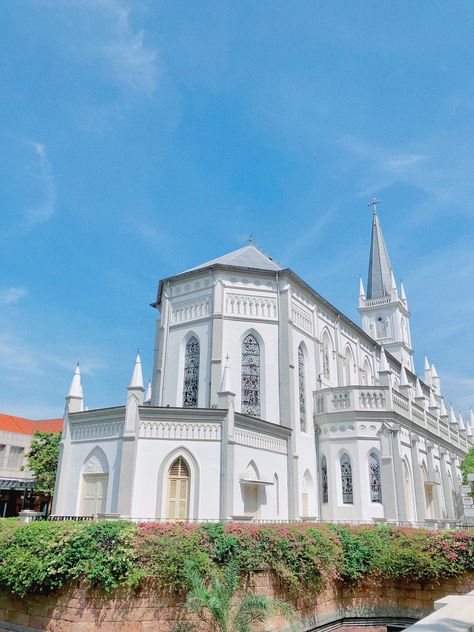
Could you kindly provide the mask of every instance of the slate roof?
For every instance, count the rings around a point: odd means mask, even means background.
[[[390,295],[391,281],[391,265],[379,220],[378,214],[374,211],[373,220],[368,278],[367,291],[367,299],[381,298]]]
[[[256,269],[275,271],[284,269],[270,257],[253,244],[250,244],[246,246],[217,258],[201,264],[186,271],[189,272],[217,264]]]

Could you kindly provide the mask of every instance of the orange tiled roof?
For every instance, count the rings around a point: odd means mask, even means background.
[[[0,430],[24,434],[33,435],[35,431],[46,432],[61,432],[63,427],[63,419],[32,420],[0,413]]]

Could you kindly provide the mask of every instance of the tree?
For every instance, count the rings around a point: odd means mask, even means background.
[[[59,445],[61,438],[61,433],[49,433],[35,432],[27,458],[28,467],[35,476],[35,490],[48,496],[52,496],[54,490],[56,473],[59,456]]]
[[[474,473],[474,447],[469,450],[469,451],[466,455],[462,460],[460,466],[463,477],[463,483],[468,484],[469,482],[467,478],[469,473],[470,474]]]
[[[185,568],[185,574],[189,589],[185,604],[185,608],[207,624],[216,632],[253,632],[255,624],[262,623],[275,614],[281,614],[289,621],[293,630],[300,629],[295,620],[295,611],[289,603],[281,600],[251,593],[245,593],[241,596],[237,595],[240,581],[240,573],[237,564],[232,562],[223,568],[219,573],[215,570],[211,570],[207,579],[202,574],[197,565],[192,561],[187,561]],[[177,627],[176,631],[192,630],[197,627],[192,624],[185,624]]]

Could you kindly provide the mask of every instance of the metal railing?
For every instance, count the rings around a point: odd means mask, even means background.
[[[99,516],[63,516],[55,515],[35,517],[35,520],[60,521],[86,521],[117,520],[139,523],[147,523],[170,524],[178,523],[193,524],[211,524],[215,523],[264,525],[293,524],[307,525],[314,524],[331,524],[357,526],[369,525],[405,527],[421,529],[435,530],[458,529],[474,529],[474,525],[467,524],[459,520],[439,519],[419,522],[415,521],[404,521],[377,519],[371,520],[323,520],[314,518],[308,519],[304,518],[289,520],[278,520],[249,518],[248,520],[242,518],[236,519],[201,518],[195,519],[175,520],[175,521],[163,518],[135,517],[103,514]]]

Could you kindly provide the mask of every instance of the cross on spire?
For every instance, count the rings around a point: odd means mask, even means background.
[[[248,245],[252,245],[254,243],[255,239],[256,238],[252,235],[250,235],[247,240]]]
[[[374,215],[376,212],[377,214],[377,206],[382,203],[381,202],[378,198],[374,196],[372,200],[368,203],[368,206],[373,208]]]

